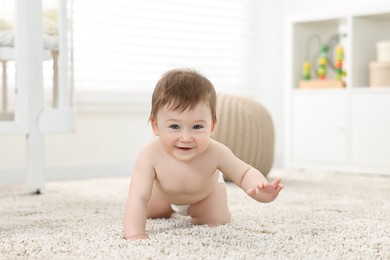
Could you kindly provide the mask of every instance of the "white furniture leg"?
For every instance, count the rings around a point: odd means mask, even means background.
[[[42,16],[42,5],[41,0],[16,0],[17,24],[15,32],[15,55],[17,74],[17,83],[18,95],[27,92],[27,111],[28,129],[26,138],[27,146],[27,160],[26,171],[27,185],[32,189],[39,192],[43,188],[44,182],[44,137],[42,132],[39,127],[39,117],[44,107],[43,92],[42,57],[43,57]]]

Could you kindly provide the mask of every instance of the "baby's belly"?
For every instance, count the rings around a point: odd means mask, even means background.
[[[164,194],[163,193],[162,198],[172,204],[181,205],[191,205],[203,200],[204,199],[209,195],[211,191],[208,191],[210,192],[195,194],[197,195],[184,194],[173,196],[175,195],[169,194]]]
[[[213,190],[216,184],[217,180],[213,178],[204,183],[198,183],[194,181],[193,182],[179,183],[181,182],[165,184],[162,184],[156,181],[154,187],[159,195],[165,200],[173,204],[182,205],[193,204],[198,202],[206,198]]]

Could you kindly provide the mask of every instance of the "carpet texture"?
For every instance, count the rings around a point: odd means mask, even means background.
[[[286,187],[277,200],[269,204],[258,203],[249,198],[238,188],[232,184],[228,184],[229,203],[233,218],[230,224],[216,227],[198,226],[191,225],[189,217],[175,216],[170,219],[147,220],[147,229],[150,239],[142,241],[126,241],[122,239],[122,216],[128,188],[129,178],[110,178],[47,183],[42,195],[31,195],[25,185],[0,185],[0,259],[255,259],[259,258],[274,259],[390,259],[390,177],[316,173],[302,173],[273,170],[269,175],[270,179],[281,176]]]

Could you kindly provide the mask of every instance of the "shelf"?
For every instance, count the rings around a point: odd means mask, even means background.
[[[317,67],[317,63],[319,55],[320,45],[318,38],[323,42],[326,42],[332,36],[336,34],[342,34],[346,33],[347,18],[343,17],[338,18],[328,19],[319,21],[293,22],[292,29],[292,57],[293,65],[292,71],[294,88],[297,88],[302,74],[302,66],[305,61],[309,61],[312,67],[311,74],[311,78],[315,80],[315,75],[314,68]],[[327,79],[335,79],[335,72],[328,67]],[[344,64],[348,63],[345,59]]]
[[[320,89],[339,88],[345,88],[345,82],[337,80],[302,80],[300,81],[299,82],[299,88],[302,89]]]
[[[382,12],[378,14],[362,15],[352,17],[351,22],[351,34],[353,35],[351,45],[351,55],[353,58],[353,62],[351,68],[351,85],[355,87],[364,86],[369,86],[369,63],[377,60],[377,52],[376,45],[378,41],[390,40],[390,13],[383,14]]]
[[[309,38],[319,36],[323,42],[331,36],[337,33],[348,35],[339,42],[344,47],[344,54],[343,68],[348,72],[344,79],[347,88],[369,86],[369,78],[370,76],[369,63],[377,60],[377,51],[376,46],[379,41],[390,40],[390,10],[386,12],[382,10],[377,13],[372,11],[366,14],[360,13],[355,15],[351,14],[337,17],[310,20],[301,18],[291,20],[292,61],[291,66],[293,88],[298,88],[302,75],[302,69],[303,63],[307,60],[311,63],[312,67],[311,79],[317,79],[313,67],[317,66],[318,55],[319,45],[315,39],[310,41]],[[327,79],[335,79],[335,74],[333,70],[328,67],[327,72]]]
[[[388,115],[390,106],[390,86],[376,87],[370,86],[370,63],[378,61],[377,54],[377,42],[390,40],[390,3],[383,7],[354,13],[351,9],[348,13],[328,16],[311,14],[306,17],[296,17],[288,20],[287,72],[288,76],[286,84],[286,167],[305,169],[312,168],[361,173],[390,174],[390,119]],[[347,35],[340,42],[344,50],[343,68],[348,73],[343,79],[345,86],[338,81],[331,81],[336,79],[335,74],[329,68],[325,80],[317,80],[313,71],[309,80],[302,80],[303,63],[309,58],[311,65],[316,64],[318,57],[315,52],[319,47],[315,39],[309,47],[307,38],[319,36],[323,41],[336,33]],[[384,78],[381,82],[387,83],[387,75],[386,66],[381,66],[377,71]]]

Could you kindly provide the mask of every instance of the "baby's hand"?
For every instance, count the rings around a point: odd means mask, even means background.
[[[247,190],[247,194],[253,198],[254,199],[260,202],[270,202],[274,200],[278,195],[281,190],[285,187],[281,184],[281,180],[282,179],[278,178],[271,183],[265,182],[261,182],[259,183],[254,187]]]

